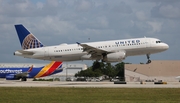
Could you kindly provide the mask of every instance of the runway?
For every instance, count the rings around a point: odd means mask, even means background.
[[[178,82],[169,82],[166,84],[155,84],[152,82],[148,82],[141,84],[138,82],[127,82],[127,84],[114,84],[114,82],[69,82],[55,81],[51,82],[53,81],[28,81],[24,82],[20,81],[9,81],[3,80],[1,81],[0,82],[0,87],[65,87],[86,88],[90,87],[91,88],[180,88],[180,83]]]

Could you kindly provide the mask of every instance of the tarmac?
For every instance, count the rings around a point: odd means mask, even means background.
[[[10,81],[4,80],[0,80],[0,87],[66,87],[73,88],[71,87],[78,88],[90,88],[88,87],[93,88],[180,88],[180,82],[167,82],[167,84],[154,84],[154,82],[142,82],[144,83],[136,82],[128,82],[125,84],[114,84],[114,82],[103,81],[99,82],[80,82],[74,81],[76,82],[62,81],[29,81],[31,80],[25,81],[20,81],[16,80]]]

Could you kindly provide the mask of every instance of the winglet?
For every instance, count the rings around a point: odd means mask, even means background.
[[[29,66],[29,70],[27,71],[28,73],[32,71],[33,67],[33,64],[30,68]]]

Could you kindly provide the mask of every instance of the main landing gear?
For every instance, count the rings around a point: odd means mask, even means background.
[[[147,64],[151,63],[150,56],[150,54],[146,54],[148,60],[146,64]]]
[[[27,81],[27,78],[26,77],[22,77],[21,80],[22,81]]]

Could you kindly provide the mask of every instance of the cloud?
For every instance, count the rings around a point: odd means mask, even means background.
[[[138,20],[142,21],[147,20],[147,18],[144,12],[142,11],[138,11],[137,13],[136,11],[136,16]]]
[[[176,7],[173,7],[172,5],[165,5],[167,6],[163,6],[159,8],[159,13],[163,16],[167,18],[179,18],[180,16],[180,8]]]
[[[149,21],[147,22],[152,28],[152,29],[151,33],[160,32],[162,27],[162,23],[160,22],[153,22]]]
[[[131,7],[124,2],[119,2],[121,3],[117,3],[111,10],[111,11],[119,13],[125,13],[129,14],[133,12],[132,11]]]
[[[36,3],[37,9],[42,9],[44,6],[45,5],[41,2],[38,2]]]
[[[173,2],[171,2],[171,3],[167,1],[161,2],[159,3],[161,4],[158,4],[154,7],[152,8],[151,13],[152,17],[165,18],[174,19],[178,19],[180,16],[180,7],[177,5],[180,5],[180,1],[173,0]]]
[[[93,5],[93,1],[92,3],[91,0],[79,0],[75,2],[76,8],[77,11],[81,11],[84,12],[89,10],[92,9]]]

